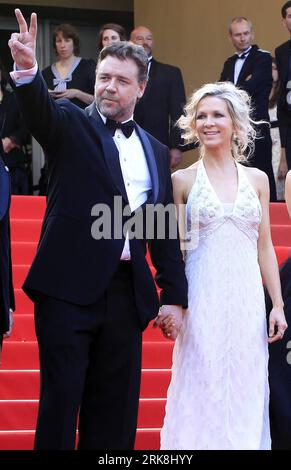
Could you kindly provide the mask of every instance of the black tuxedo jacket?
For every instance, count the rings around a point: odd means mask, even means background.
[[[281,143],[282,147],[285,147],[286,141],[286,133],[287,127],[291,127],[291,113],[288,109],[286,103],[286,86],[288,81],[289,69],[290,51],[291,45],[291,41],[287,41],[279,46],[275,49],[275,56],[277,65],[280,84],[279,94],[278,98],[277,111],[279,123],[280,131]]]
[[[100,118],[94,103],[84,111],[66,100],[54,101],[49,95],[45,82],[39,72],[31,84],[17,87],[17,96],[28,128],[44,149],[48,164],[48,189],[47,206],[37,253],[23,287],[26,293],[34,300],[41,293],[66,301],[80,305],[88,305],[97,301],[110,283],[119,263],[124,244],[124,235],[119,239],[114,238],[112,225],[112,238],[95,240],[91,234],[92,225],[96,218],[91,215],[92,207],[103,202],[113,213],[115,196],[122,196],[123,207],[128,203],[119,162],[118,150],[110,133]],[[156,280],[161,289],[161,303],[187,305],[187,286],[178,239],[154,240],[149,242],[152,260],[157,270]],[[143,327],[157,314],[158,300],[155,285],[145,258],[146,240],[131,239],[130,243],[135,293],[140,320]],[[168,149],[138,126],[137,131],[144,149],[152,182],[152,191],[149,202],[167,204],[172,202],[172,190],[170,174]],[[122,223],[126,222],[128,216],[122,215]]]
[[[0,158],[0,346],[3,333],[9,330],[9,308],[15,309],[13,285],[12,280],[11,252],[10,239],[9,213],[10,201],[10,183],[9,174],[5,166],[1,157]]]
[[[257,120],[264,120],[269,121],[269,115],[268,111],[269,101],[269,96],[272,85],[272,63],[270,53],[260,50],[257,45],[253,45],[248,56],[245,60],[244,64],[242,68],[236,85],[242,89],[248,92],[251,97],[253,108],[254,106],[253,118]],[[234,73],[235,63],[237,59],[237,53],[226,60],[220,77],[220,81],[229,81],[234,82]],[[246,78],[251,75],[250,79]]]
[[[180,130],[174,125],[183,112],[183,108],[185,104],[185,93],[182,75],[180,69],[171,65],[164,64],[152,59],[147,85],[143,96],[135,107],[134,118],[140,126],[170,148],[179,148],[183,150]]]

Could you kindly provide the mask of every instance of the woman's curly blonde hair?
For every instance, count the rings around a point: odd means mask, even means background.
[[[253,152],[255,139],[260,137],[254,127],[256,125],[266,123],[265,121],[254,121],[251,117],[252,110],[251,105],[251,99],[247,92],[237,87],[232,82],[218,82],[206,84],[196,90],[189,99],[184,109],[184,113],[176,123],[182,130],[182,136],[185,140],[185,143],[199,142],[201,147],[201,157],[204,153],[203,146],[199,140],[196,130],[196,119],[198,106],[201,100],[207,97],[214,97],[222,99],[226,103],[235,131],[231,143],[232,153],[235,160],[239,162],[247,162]]]

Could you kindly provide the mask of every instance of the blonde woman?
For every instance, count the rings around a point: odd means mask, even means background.
[[[181,234],[182,239],[193,238],[195,243],[185,244],[186,271],[189,285],[189,308],[184,314],[182,325],[178,333],[179,318],[164,319],[161,324],[164,333],[174,338],[178,335],[174,349],[172,378],[168,393],[165,421],[161,433],[161,449],[271,449],[269,422],[268,344],[281,339],[287,326],[284,315],[277,262],[270,235],[269,212],[269,185],[267,175],[260,170],[242,165],[246,160],[246,151],[254,146],[255,133],[250,115],[250,100],[246,92],[238,89],[230,82],[206,84],[192,95],[179,122],[187,142],[199,141],[201,148],[201,157],[198,162],[185,169],[177,171],[173,176],[174,197],[180,211],[186,204],[187,235]],[[262,275],[272,300],[273,306],[267,327]]]

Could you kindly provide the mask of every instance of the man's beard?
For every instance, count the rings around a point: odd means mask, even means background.
[[[119,103],[119,101],[115,100],[110,97],[110,95],[104,95],[101,97],[95,97],[96,102],[96,106],[103,116],[110,118],[110,119],[119,120],[119,117],[125,115],[123,114],[127,114],[128,111],[133,113],[134,108],[136,103],[136,98],[133,98],[131,103],[128,103],[127,107],[123,108]],[[107,105],[105,99],[111,100],[114,104],[114,106]]]
[[[111,99],[111,97],[104,96],[96,100],[97,106],[101,113],[106,117],[113,118],[119,114],[120,114],[121,110],[121,108],[114,99]],[[105,101],[103,100],[108,98],[108,100],[110,100],[116,104],[113,106],[107,105]]]

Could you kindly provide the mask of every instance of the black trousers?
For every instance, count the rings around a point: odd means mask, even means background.
[[[270,134],[270,129],[268,124],[264,124],[257,127],[258,137],[255,141],[255,147],[253,156],[249,161],[252,166],[257,168],[263,171],[267,174],[269,180],[270,192],[270,201],[274,203],[277,199],[276,192],[276,187],[274,175],[272,165],[272,142]]]
[[[84,307],[71,304],[48,297],[41,297],[35,305],[35,324],[39,348],[41,381],[40,399],[35,442],[35,449],[75,449],[77,420],[79,411],[79,449],[133,449],[137,423],[141,370],[141,357],[142,335],[136,310],[131,267],[131,262],[121,262],[117,271],[104,295],[96,304]]]

